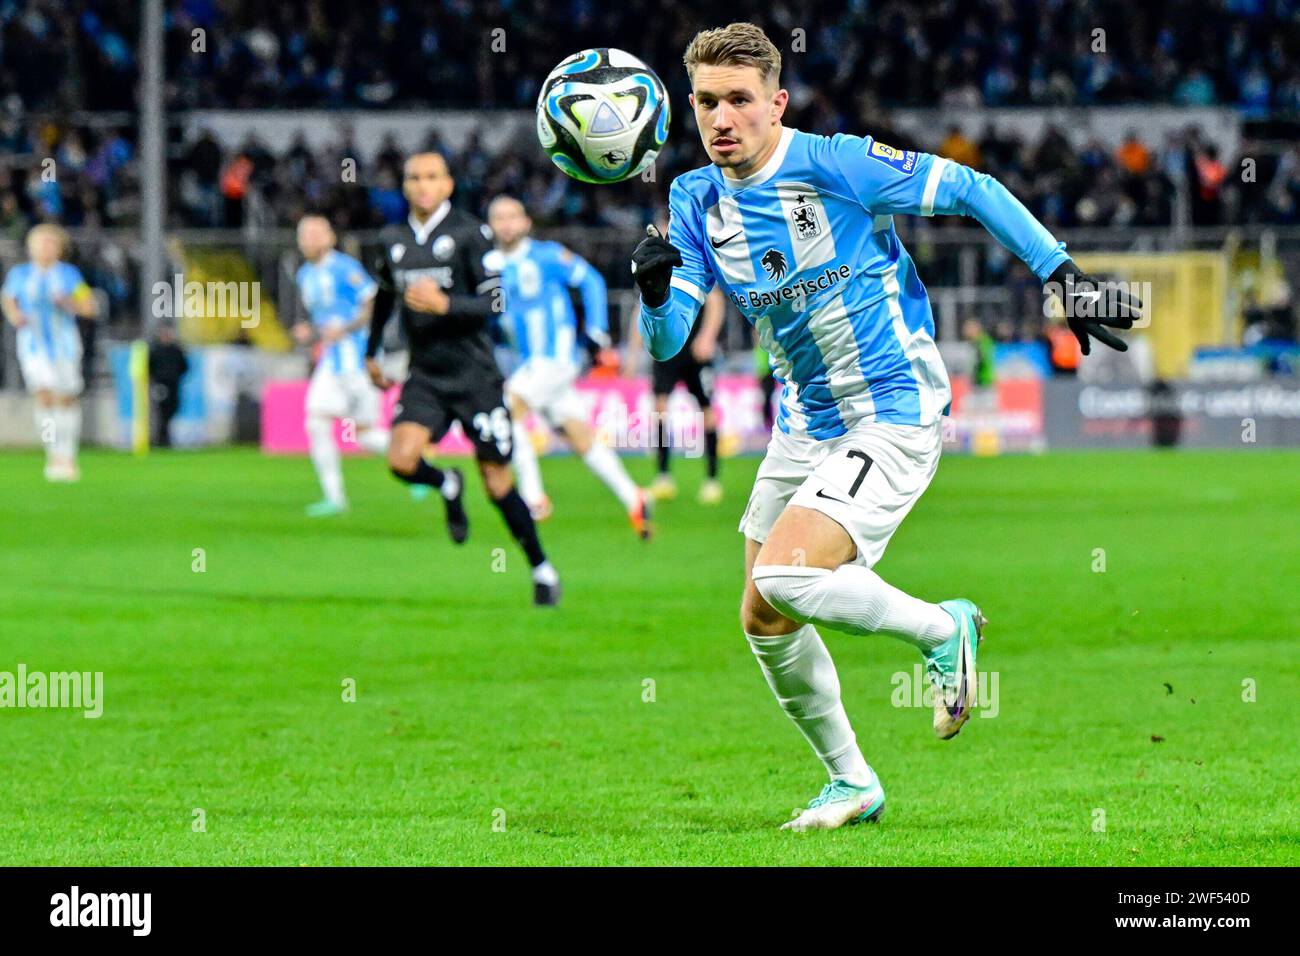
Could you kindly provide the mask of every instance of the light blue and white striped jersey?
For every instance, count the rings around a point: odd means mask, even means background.
[[[674,270],[669,299],[655,310],[641,306],[640,327],[652,355],[661,360],[679,351],[708,292],[718,283],[755,328],[762,347],[770,353],[774,374],[786,384],[776,424],[781,430],[824,440],[844,434],[852,423],[864,420],[911,425],[933,424],[951,401],[949,381],[933,337],[934,325],[928,295],[895,231],[892,214],[972,214],[1043,280],[1067,257],[1063,248],[1004,187],[988,176],[931,154],[899,150],[869,138],[840,134],[827,137],[784,128],[774,155],[763,167],[744,179],[729,179],[713,164],[678,176],[671,185],[669,239],[680,251],[685,265]]]
[[[81,341],[74,314],[56,305],[56,300],[70,297],[80,288],[87,287],[80,270],[68,263],[58,261],[44,270],[29,261],[13,267],[6,276],[0,294],[13,297],[27,319],[27,324],[17,330],[16,345],[20,358],[41,356],[53,361],[78,360],[82,351]]]
[[[601,347],[609,345],[606,283],[598,271],[583,259],[555,242],[524,238],[513,251],[503,254],[501,275],[505,309],[501,323],[507,339],[523,361],[536,357],[556,358],[578,363],[583,355],[578,338],[577,319],[569,289],[580,289],[583,308],[584,333]]]
[[[357,260],[337,250],[330,250],[316,263],[304,262],[296,274],[296,283],[312,324],[319,329],[332,324],[349,324],[356,320],[361,305],[376,294],[377,285]],[[320,364],[336,374],[344,374],[363,370],[368,329],[363,327],[348,334],[330,346],[320,358]]]

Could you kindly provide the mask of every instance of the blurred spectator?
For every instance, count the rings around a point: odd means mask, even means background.
[[[1193,193],[1192,214],[1193,223],[1197,225],[1215,225],[1223,223],[1222,192],[1227,173],[1226,167],[1219,161],[1217,147],[1213,144],[1205,144],[1194,152],[1192,159],[1195,173],[1195,189]]]
[[[937,149],[937,154],[958,163],[976,169],[982,169],[982,160],[979,147],[961,131],[960,126],[952,125],[949,129],[948,133]]]
[[[1064,321],[1053,321],[1045,323],[1038,338],[1047,348],[1049,361],[1055,374],[1062,375],[1077,375],[1082,356],[1079,343]]]
[[[155,403],[155,443],[160,447],[171,447],[171,422],[179,409],[181,381],[189,367],[188,359],[178,341],[175,328],[167,322],[158,326],[154,341],[149,344],[148,369],[151,396]]]
[[[220,179],[220,189],[224,202],[224,224],[231,227],[241,227],[244,221],[245,201],[248,194],[250,181],[255,168],[253,161],[241,151],[223,169]]]
[[[996,341],[978,320],[969,317],[962,324],[962,338],[975,348],[975,363],[971,378],[974,385],[978,387],[992,386],[996,378]]]
[[[1129,130],[1126,135],[1116,154],[1116,160],[1122,169],[1133,176],[1143,176],[1149,172],[1152,162],[1152,153],[1141,140],[1135,130]]]

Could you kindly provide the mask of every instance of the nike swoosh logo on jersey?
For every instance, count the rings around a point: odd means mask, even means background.
[[[716,240],[710,237],[710,242],[713,248],[717,249],[743,234],[743,229],[722,240]]]

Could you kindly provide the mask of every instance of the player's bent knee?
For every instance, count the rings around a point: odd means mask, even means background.
[[[594,440],[592,430],[587,423],[578,419],[569,419],[562,424],[562,429],[573,450],[578,454],[584,456],[592,449]]]
[[[305,429],[310,439],[318,441],[333,440],[333,427],[332,420],[314,412],[309,412],[305,424]]]
[[[509,494],[513,487],[513,477],[509,466],[493,462],[480,462],[480,471],[489,496],[494,500],[498,500]]]
[[[412,476],[417,470],[420,452],[402,448],[396,445],[390,445],[388,457],[388,464],[393,474],[399,478],[406,479]]]
[[[740,612],[741,624],[745,633],[762,635],[772,633],[784,633],[788,631],[791,620],[770,605],[751,583],[746,589],[742,597]]]
[[[755,589],[769,605],[791,619],[806,621],[815,616],[820,600],[817,590],[822,582],[831,572],[824,568],[784,565],[758,565],[751,570],[751,579]]]

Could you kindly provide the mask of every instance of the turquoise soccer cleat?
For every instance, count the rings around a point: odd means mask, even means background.
[[[799,832],[815,829],[834,829],[846,824],[852,825],[877,822],[884,813],[885,793],[878,779],[873,775],[872,783],[866,787],[858,787],[844,780],[836,779],[825,785],[819,795],[812,800],[805,809],[793,810],[793,819],[782,825],[781,829]]]
[[[323,500],[307,506],[305,510],[307,516],[314,518],[331,517],[340,515],[346,512],[346,506],[339,503]]]
[[[983,640],[982,631],[987,622],[979,608],[968,599],[953,599],[939,604],[954,620],[959,628],[956,635],[924,655],[926,672],[934,691],[934,730],[939,739],[948,739],[956,735],[968,719],[977,699],[977,682],[976,659],[978,646]]]
[[[431,486],[420,484],[413,484],[408,486],[408,492],[412,501],[417,503],[425,501],[429,497],[433,490]]]

